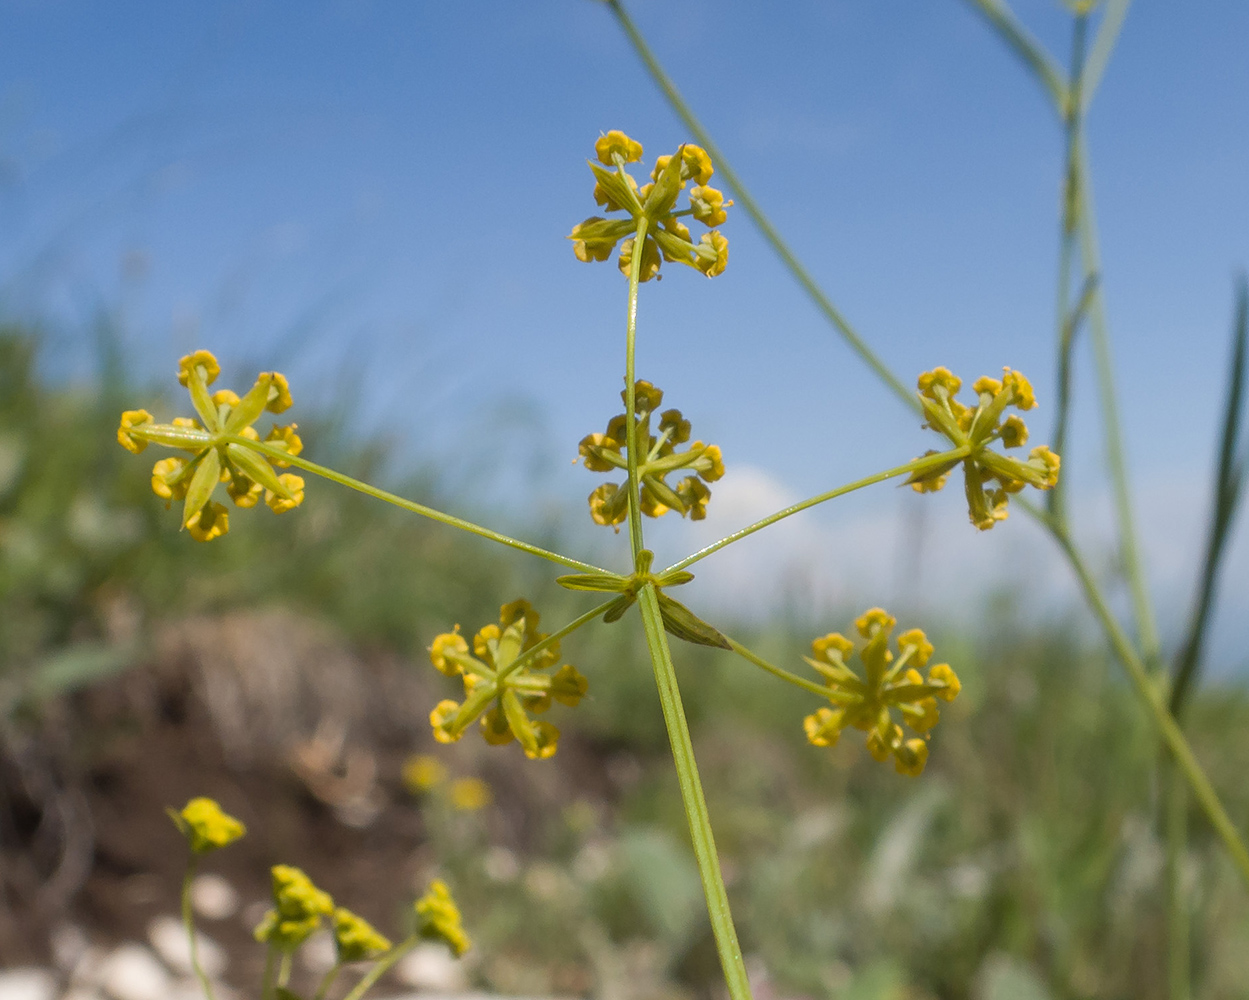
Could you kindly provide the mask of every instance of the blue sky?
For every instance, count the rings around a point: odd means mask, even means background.
[[[601,129],[622,128],[646,144],[647,160],[688,138],[647,79],[608,12],[592,0],[439,4],[220,2],[180,4],[0,0],[0,317],[36,320],[49,332],[49,366],[59,374],[90,371],[87,328],[102,313],[118,318],[143,374],[165,374],[186,349],[211,347],[240,381],[260,366],[286,370],[303,399],[330,398],[346,382],[362,392],[360,426],[393,431],[419,456],[451,456],[461,480],[500,498],[588,493],[593,476],[568,466],[578,439],[615,413],[622,368],[625,283],[612,266],[577,263],[563,236],[594,209],[586,160]],[[960,1],[757,4],[636,1],[629,6],[671,73],[784,234],[863,334],[905,379],[942,362],[970,378],[1011,365],[1032,375],[1042,406],[1032,424],[1036,441],[1048,437],[1061,135],[1042,93],[969,7]],[[1249,6],[1135,3],[1088,123],[1109,310],[1131,449],[1159,592],[1179,619],[1201,532],[1235,275],[1249,263]],[[733,244],[729,271],[713,281],[674,267],[641,298],[639,366],[758,489],[723,487],[743,511],[778,496],[801,496],[905,460],[930,446],[922,431],[831,334],[740,212],[722,228]],[[1090,369],[1082,354],[1075,442],[1066,462],[1092,538],[1103,529],[1104,493]],[[832,534],[871,518],[905,519],[909,498],[888,487],[811,519]],[[1058,2],[1017,2],[1018,14],[1064,63],[1070,29]],[[957,523],[929,529],[977,567],[998,557],[953,511]],[[1249,582],[1244,532],[1233,555],[1232,575]]]

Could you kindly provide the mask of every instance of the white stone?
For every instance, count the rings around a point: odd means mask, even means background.
[[[75,924],[59,924],[51,933],[50,944],[54,962],[60,970],[71,971],[88,950],[89,942],[84,931]]]
[[[311,935],[300,948],[298,955],[300,963],[305,969],[316,974],[322,975],[335,965],[337,958],[335,942],[331,932],[323,928]]]
[[[190,890],[192,906],[197,915],[208,920],[222,920],[233,916],[239,909],[240,901],[238,893],[228,881],[219,875],[213,874],[202,874],[193,880]]]
[[[0,972],[0,1000],[52,1000],[55,994],[55,978],[49,970],[33,967],[20,967]]]
[[[183,923],[177,918],[166,914],[153,919],[148,926],[148,939],[153,949],[171,970],[182,975],[192,975],[194,971],[191,962],[189,941]],[[227,955],[221,947],[201,932],[196,932],[196,939],[198,957],[201,967],[210,978],[219,978],[228,964]]]
[[[75,986],[61,996],[61,1000],[102,1000],[100,994],[93,990],[82,987]]]
[[[167,1000],[171,979],[165,968],[151,951],[137,943],[126,943],[119,946],[105,957],[100,967],[100,983],[104,991],[116,1000]]]
[[[433,992],[456,993],[464,991],[467,985],[467,978],[462,963],[451,956],[445,945],[431,943],[420,944],[396,964],[395,973],[402,982],[423,991]]]

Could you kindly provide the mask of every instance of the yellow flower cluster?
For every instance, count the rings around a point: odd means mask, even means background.
[[[336,948],[339,961],[345,963],[360,961],[377,957],[391,948],[391,942],[383,935],[378,932],[363,918],[344,908],[339,907],[333,911],[332,918]]]
[[[418,920],[417,932],[425,938],[446,943],[457,958],[463,955],[470,947],[471,943],[462,926],[461,914],[445,883],[434,879],[425,895],[415,903],[415,910]]]
[[[230,438],[258,441],[260,436],[251,426],[265,410],[280,414],[293,404],[286,378],[277,372],[263,373],[243,398],[228,389],[210,393],[208,388],[220,374],[220,365],[210,352],[201,350],[180,359],[178,381],[187,388],[199,419],[178,417],[169,424],[158,424],[147,410],[124,411],[116,436],[121,445],[137,455],[151,442],[191,453],[189,458],[171,457],[158,461],[152,469],[152,490],[168,503],[183,501],[182,524],[197,541],[208,541],[226,534],[229,524],[227,507],[211,499],[218,482],[226,484],[226,491],[237,507],[255,507],[262,495],[274,513],[286,512],[303,502],[305,481],[295,474],[277,474],[272,466],[287,467],[284,462],[263,455]],[[294,424],[273,427],[265,442],[296,457],[303,448]]]
[[[921,374],[918,380],[919,395],[929,427],[943,434],[957,447],[968,447],[970,454],[912,476],[908,481],[917,492],[934,492],[942,488],[952,468],[962,462],[971,523],[986,531],[1008,516],[1008,497],[1029,485],[1045,490],[1057,485],[1061,458],[1046,446],[1034,447],[1026,461],[1008,456],[988,447],[996,442],[1009,449],[1025,445],[1029,430],[1018,415],[1003,416],[1006,409],[1012,406],[1024,412],[1037,406],[1031,385],[1022,374],[1005,367],[1002,380],[983,376],[972,385],[979,399],[973,408],[955,399],[963,382],[943,366]]]
[[[897,620],[881,608],[870,609],[854,622],[865,643],[858,653],[866,672],[862,678],[847,663],[856,643],[836,632],[813,641],[811,657],[803,658],[823,676],[833,708],[821,708],[803,721],[808,741],[817,746],[834,746],[846,725],[868,732],[867,747],[875,759],[882,762],[893,756],[897,772],[914,776],[923,772],[928,755],[926,736],[939,719],[937,700],[953,701],[962,686],[949,664],[933,665],[926,680],[920,673],[934,651],[921,629],[911,629],[898,636],[899,657],[895,658],[889,647],[889,638]],[[891,713],[897,707],[905,724],[921,737],[907,739]]]
[[[179,813],[169,809],[169,814],[187,840],[190,848],[195,854],[203,854],[227,846],[245,835],[246,829],[242,822],[224,812],[214,799],[203,797],[198,797],[189,801]]]
[[[301,869],[286,865],[276,865],[271,870],[273,898],[276,907],[268,911],[254,931],[255,940],[264,943],[271,943],[285,951],[294,950],[318,928],[323,916],[328,916],[334,912],[333,902],[329,894],[318,888]]]
[[[724,473],[721,451],[717,446],[695,441],[680,452],[676,447],[690,441],[691,426],[678,409],[670,409],[658,414],[657,434],[652,432],[651,421],[662,402],[663,392],[647,381],[638,380],[635,385],[636,431],[641,513],[658,518],[672,509],[697,521],[706,517],[706,506],[711,494],[705,483],[717,481]],[[606,433],[588,435],[580,442],[579,453],[587,469],[596,472],[627,470],[627,415],[618,413],[607,425]],[[625,486],[607,482],[589,495],[590,516],[598,524],[618,527],[628,517],[628,492]],[[685,477],[674,489],[666,483],[665,477],[676,470],[688,470],[696,474]]]
[[[429,715],[435,739],[444,743],[457,742],[473,721],[479,719],[483,738],[490,744],[505,744],[516,738],[529,758],[546,759],[555,754],[560,731],[547,721],[531,719],[530,713],[544,713],[554,701],[575,707],[587,691],[588,681],[571,665],[565,664],[552,674],[541,673],[559,663],[559,642],[549,642],[534,653],[528,652],[547,638],[537,631],[540,615],[523,599],[502,605],[499,625],[488,624],[474,636],[472,651],[458,630],[437,636],[429,649],[432,664],[443,674],[462,677],[465,699],[462,704],[450,699],[440,702]]]
[[[607,260],[622,239],[618,266],[627,277],[631,271],[639,222],[644,218],[648,228],[641,251],[640,280],[645,282],[658,275],[662,261],[684,263],[712,278],[725,270],[728,258],[728,240],[713,228],[694,243],[689,229],[680,219],[690,216],[710,228],[726,221],[726,208],[732,205],[719,190],[707,185],[715,169],[704,149],[692,144],[681,145],[675,154],[659,156],[651,173],[651,182],[640,187],[624,166],[642,159],[642,145],[615,129],[600,137],[595,146],[598,162],[587,161],[596,177],[594,199],[606,212],[627,211],[629,219],[610,219],[594,216],[575,226],[570,235],[577,259],[587,262]],[[678,198],[689,181],[689,208],[676,210]]]

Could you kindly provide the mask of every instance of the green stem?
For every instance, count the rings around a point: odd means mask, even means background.
[[[639,592],[639,605],[692,840],[719,957],[732,1000],[751,1000],[750,986],[733,922],[685,715],[654,585],[648,582]]]
[[[1211,824],[1222,841],[1243,878],[1249,885],[1249,852],[1192,751],[1180,727],[1168,709],[1166,700],[1141,657],[1111,612],[1098,586],[1064,527],[1034,508],[1035,516],[1047,527],[1066,555],[1081,585],[1088,603],[1101,625],[1112,647],[1125,668],[1136,692],[1149,711],[1174,761]]]
[[[779,521],[816,505],[865,487],[902,475],[930,469],[952,461],[958,461],[970,453],[970,446],[961,446],[949,451],[920,457],[905,464],[839,487],[785,508],[757,522],[727,536],[686,557],[664,570],[660,575],[682,569],[729,545]]]
[[[342,1000],[360,1000],[378,979],[383,975],[401,958],[416,945],[419,940],[419,934],[412,934],[402,942],[394,947],[377,961],[346,996]]]
[[[658,61],[619,0],[608,0],[607,5],[618,21],[653,80],[691,133],[711,156],[715,166],[720,169],[737,200],[791,273],[825,317],[846,342],[888,387],[907,405],[918,411],[923,411],[916,397],[889,369],[871,349],[839,311],[790,249],[745,187],[723,153],[687,105]]]
[[[1089,319],[1104,430],[1105,448],[1115,502],[1120,540],[1120,552],[1131,595],[1139,640],[1145,661],[1153,670],[1159,666],[1160,641],[1144,572],[1135,520],[1118,407],[1109,334],[1100,284],[1090,302]],[[1076,155],[1077,177],[1081,199],[1078,223],[1084,278],[1095,280],[1101,269],[1091,182],[1082,140],[1077,142]]]
[[[827,698],[829,694],[828,687],[775,666],[731,638],[726,636],[732,650],[753,664],[761,668],[770,674],[789,683],[802,688],[823,698]]]
[[[404,498],[318,464],[288,453],[267,443],[232,435],[224,438],[229,442],[239,444],[270,457],[380,500],[438,522],[479,536],[495,542],[562,565],[590,572],[606,572],[592,565],[507,536],[495,531]]]
[[[337,960],[321,981],[313,1000],[324,1000],[329,990],[336,979],[343,966],[342,960]]]
[[[606,612],[618,599],[618,594],[575,619],[556,632],[552,633],[520,654],[516,659],[498,672],[497,679],[501,681],[525,665],[560,640]]]
[[[270,941],[267,949],[264,970],[262,978],[262,987],[261,994],[262,1000],[271,1000],[274,992],[274,979],[276,960],[278,953],[277,945]]]
[[[278,986],[284,987],[288,984],[293,964],[293,951],[288,950],[283,952],[278,975]]]
[[[626,370],[625,374],[626,438],[628,485],[628,511],[630,542],[635,572],[639,569],[638,559],[644,547],[640,511],[640,482],[638,468],[638,429],[636,425],[636,382],[635,357],[638,290],[644,247],[649,221],[645,215],[639,215],[630,269],[626,329]]]
[[[188,940],[190,963],[207,1000],[215,1000],[210,980],[200,962],[198,952],[198,944],[194,921],[191,897],[191,888],[197,869],[199,858],[194,852],[189,858],[182,885],[181,898],[181,913]]]
[[[1071,69],[1067,86],[1073,98],[1066,103],[1065,124],[1065,164],[1062,197],[1059,266],[1057,281],[1057,414],[1052,446],[1059,456],[1066,455],[1066,437],[1071,405],[1073,348],[1078,324],[1071,301],[1070,286],[1071,271],[1076,247],[1076,224],[1079,213],[1080,193],[1076,154],[1081,133],[1083,104],[1080,99],[1083,71],[1086,16],[1076,16],[1074,24]],[[1066,517],[1066,476],[1061,478],[1047,498],[1049,511],[1053,516]]]

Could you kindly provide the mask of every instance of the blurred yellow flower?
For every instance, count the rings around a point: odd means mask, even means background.
[[[471,943],[464,931],[460,912],[445,883],[439,879],[431,883],[425,895],[415,903],[414,908],[418,918],[417,932],[424,938],[445,942],[456,957],[460,957],[471,947]]]
[[[170,816],[187,839],[191,850],[197,854],[203,854],[226,846],[245,835],[246,829],[242,822],[224,812],[215,800],[205,797],[198,797],[189,801],[180,812],[170,811]]]
[[[403,783],[408,790],[415,794],[427,792],[442,784],[446,778],[446,768],[438,759],[429,755],[421,754],[409,758],[403,766],[401,776]]]
[[[450,784],[449,795],[452,806],[459,811],[474,812],[482,809],[491,804],[493,798],[489,785],[479,778],[458,778]]]

